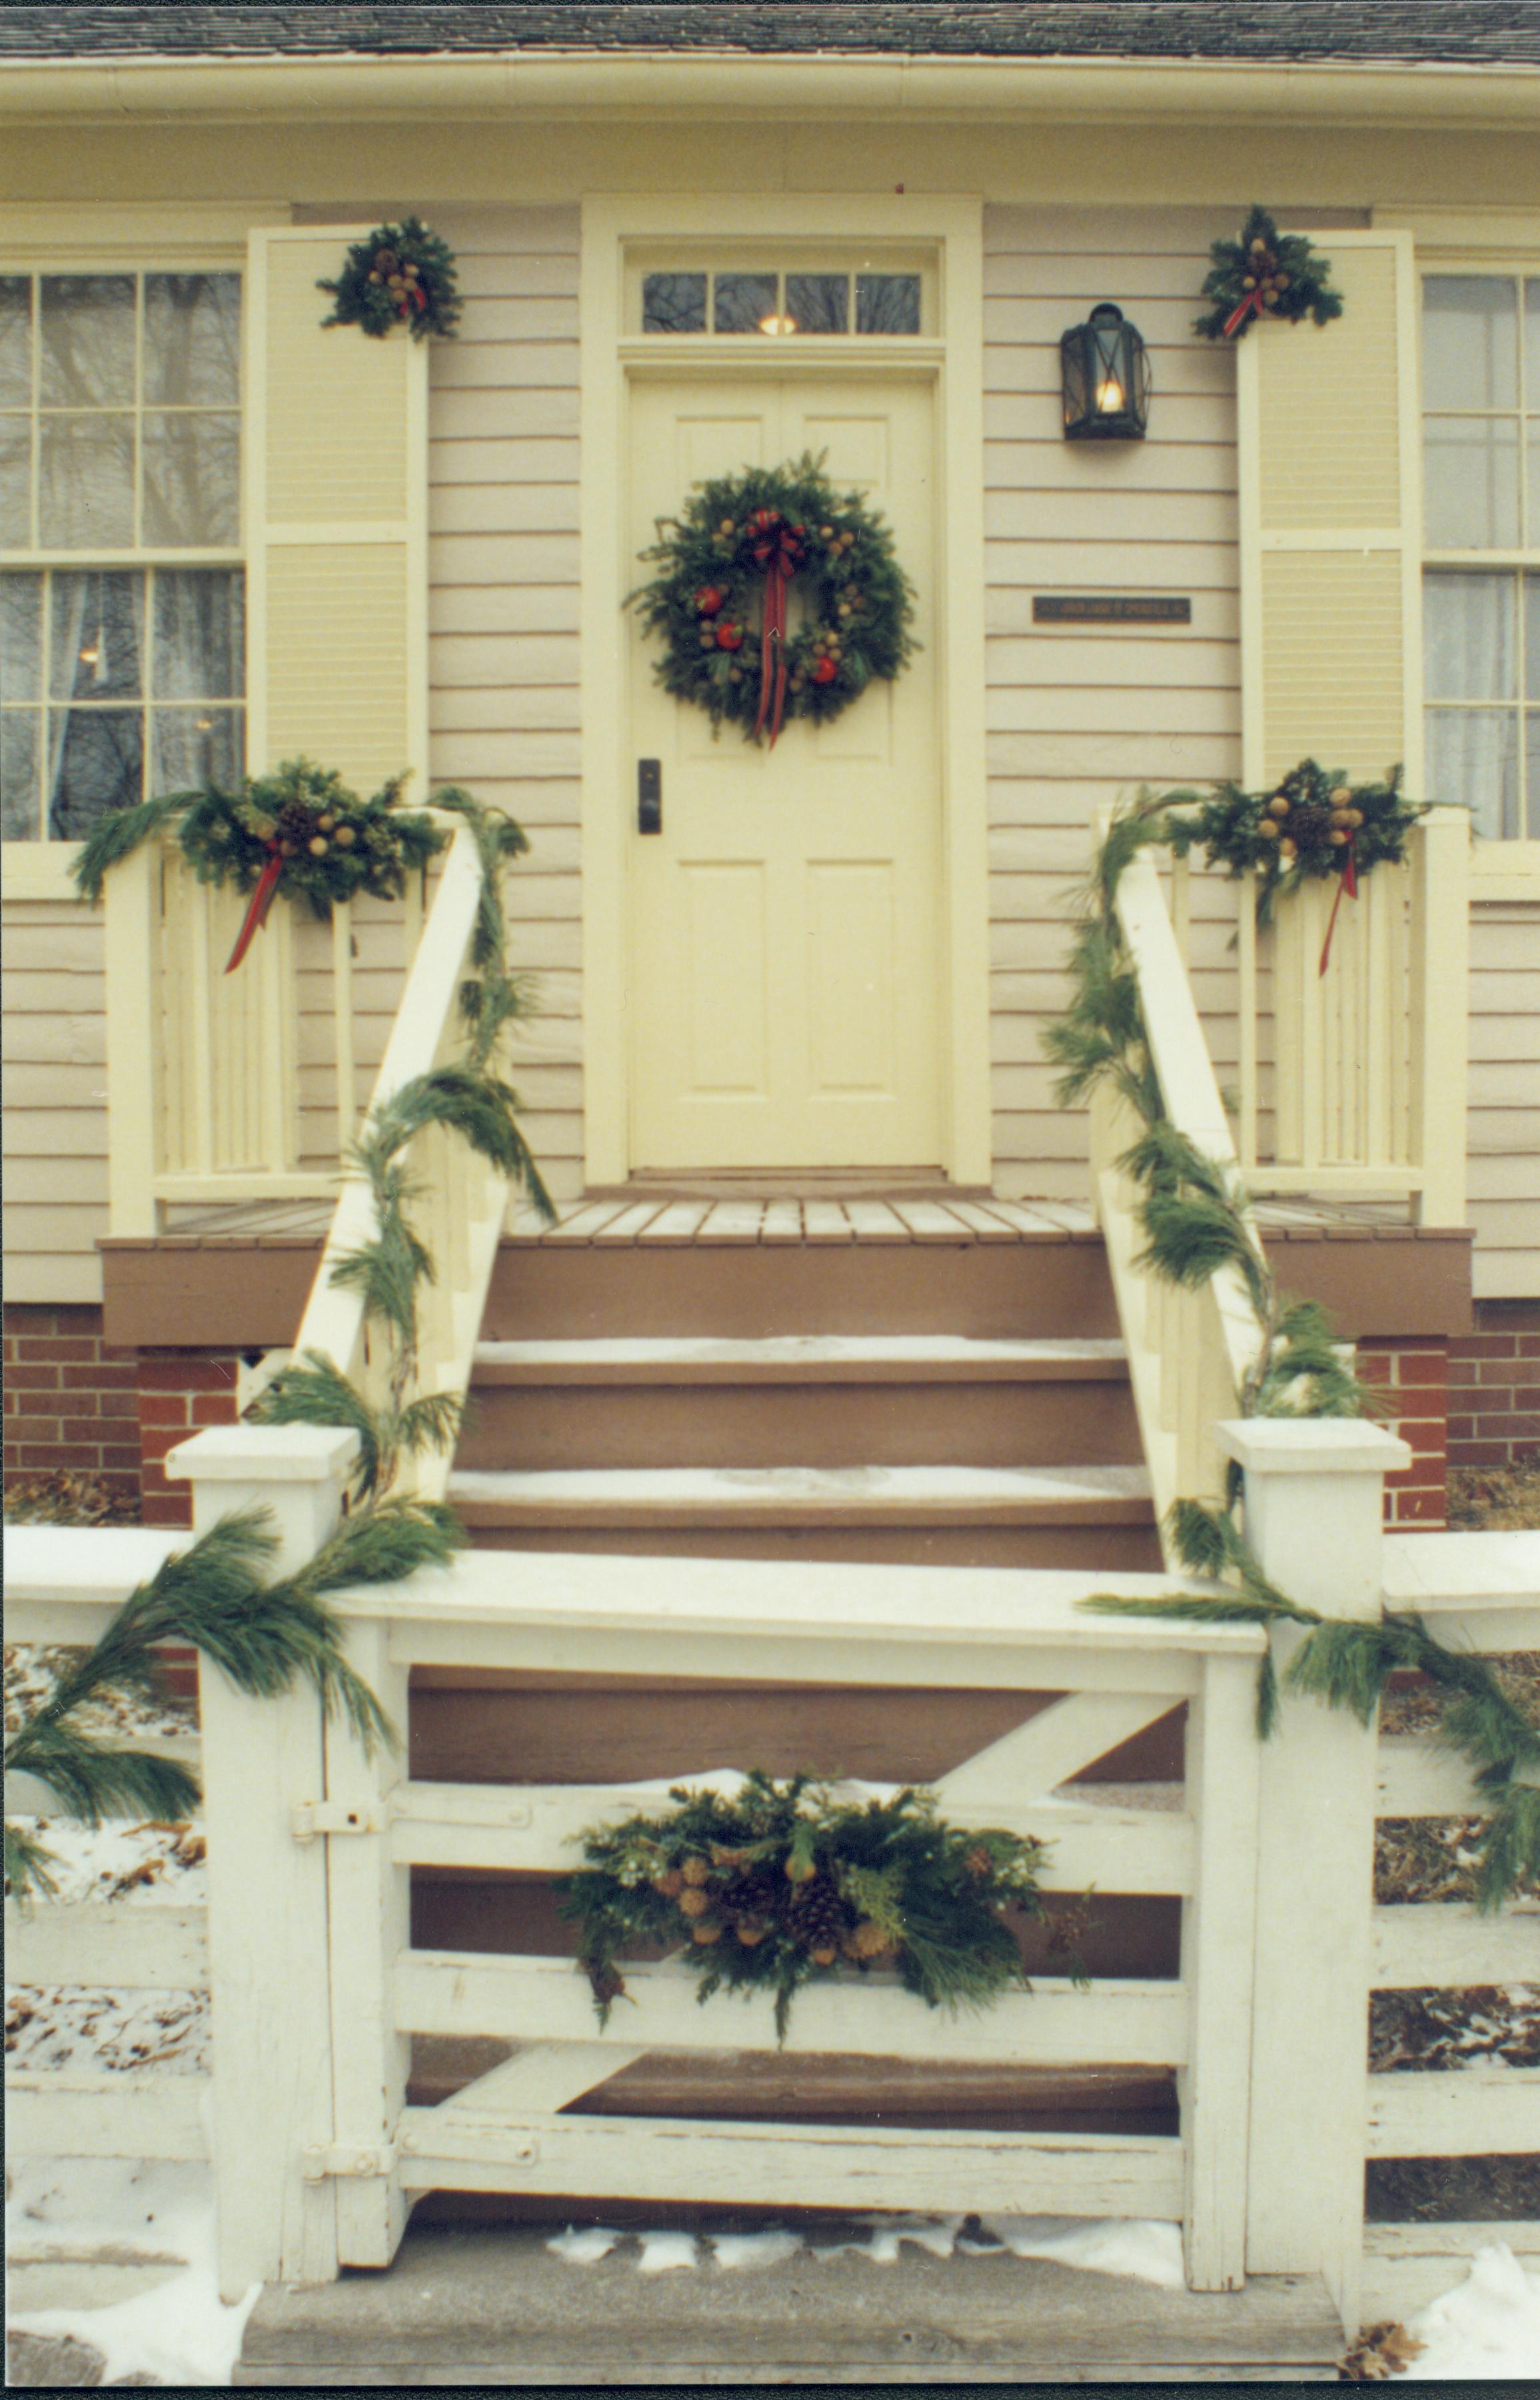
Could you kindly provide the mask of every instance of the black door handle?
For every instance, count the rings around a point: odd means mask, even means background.
[[[643,836],[661,834],[662,828],[661,770],[661,759],[644,758],[638,761],[638,788],[637,830]]]

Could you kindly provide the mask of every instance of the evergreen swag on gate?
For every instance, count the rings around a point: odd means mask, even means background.
[[[873,680],[894,680],[912,656],[913,588],[897,560],[891,527],[853,492],[841,496],[824,472],[822,457],[807,452],[798,462],[772,470],[752,468],[695,485],[675,520],[659,520],[659,540],[640,555],[660,572],[628,597],[647,631],[663,637],[656,675],[663,689],[705,710],[717,734],[724,721],[736,724],[756,743],[766,732],[772,747],[784,718],[829,722],[855,701]],[[787,600],[794,587],[802,604],[803,623],[793,630]]]
[[[1142,1129],[1117,1165],[1143,1189],[1137,1211],[1147,1243],[1134,1263],[1179,1289],[1199,1289],[1225,1267],[1240,1275],[1260,1329],[1258,1357],[1238,1395],[1242,1415],[1360,1416],[1374,1409],[1373,1395],[1339,1357],[1328,1314],[1315,1302],[1287,1302],[1276,1289],[1239,1170],[1206,1156],[1167,1118],[1143,1015],[1137,978],[1115,910],[1120,878],[1143,849],[1171,840],[1170,797],[1145,796],[1113,820],[1092,862],[1070,959],[1071,1002],[1065,1016],[1047,1029],[1043,1047],[1062,1070],[1056,1093],[1061,1106],[1078,1105],[1105,1084],[1129,1106]],[[1475,1904],[1488,1912],[1524,1893],[1540,1894],[1540,1728],[1483,1657],[1447,1649],[1415,1612],[1384,1610],[1378,1621],[1328,1619],[1292,1601],[1266,1579],[1238,1524],[1241,1475],[1232,1464],[1226,1509],[1179,1495],[1166,1524],[1183,1566],[1232,1589],[1149,1600],[1104,1592],[1079,1603],[1090,1611],[1158,1619],[1305,1628],[1282,1676],[1283,1687],[1351,1711],[1369,1725],[1393,1676],[1413,1672],[1425,1676],[1445,1702],[1438,1739],[1465,1755],[1488,1808],[1476,1846]],[[1270,1649],[1260,1667],[1256,1726],[1265,1739],[1278,1725],[1280,1682]]]
[[[796,1992],[841,1970],[895,1969],[904,1987],[933,2007],[984,2006],[1028,1980],[1007,1913],[1032,1919],[1043,1916],[1037,1878],[1044,1847],[1000,1829],[958,1829],[940,1819],[932,1793],[906,1788],[893,1798],[852,1803],[805,1774],[782,1783],[753,1770],[735,1797],[675,1786],[671,1812],[589,1829],[580,1838],[588,1865],[566,1879],[562,1913],[579,1927],[579,1958],[590,1978],[601,2026],[627,1988],[616,1958],[627,1945],[688,1943],[684,1958],[698,1976],[701,2003],[721,1989],[774,1992],[777,2036],[784,2040]]]
[[[404,1152],[427,1126],[446,1126],[523,1188],[548,1221],[555,1214],[517,1121],[518,1097],[492,1064],[501,1032],[526,1007],[527,987],[509,968],[500,879],[506,863],[529,849],[521,827],[456,786],[435,792],[432,805],[466,819],[479,850],[481,881],[468,976],[458,994],[464,1038],[461,1059],[412,1078],[370,1114],[352,1155],[375,1200],[374,1237],[333,1263],[331,1283],[358,1290],[386,1355],[384,1401],[376,1407],[320,1351],[278,1373],[249,1414],[254,1422],[351,1427],[360,1437],[347,1514],[318,1555],[275,1584],[262,1571],[277,1547],[266,1510],[237,1511],[172,1556],[129,1597],[97,1643],[7,1739],[5,1770],[33,1774],[54,1792],[63,1813],[94,1827],[111,1813],[183,1818],[198,1804],[199,1784],[184,1766],[148,1752],[109,1747],[92,1731],[89,1711],[104,1692],[154,1695],[160,1687],[157,1644],[189,1643],[221,1668],[242,1693],[271,1698],[310,1681],[328,1717],[341,1713],[369,1753],[401,1736],[345,1655],[342,1626],[326,1602],[331,1592],[402,1579],[423,1565],[446,1563],[466,1538],[451,1509],[392,1491],[408,1461],[454,1442],[462,1407],[456,1394],[412,1394],[418,1358],[417,1295],[435,1265],[409,1220],[413,1190]],[[50,1854],[34,1833],[7,1818],[3,1838],[7,1891],[20,1901],[56,1889]],[[95,897],[109,865],[136,844],[131,839],[94,862]],[[317,789],[337,789],[336,777],[307,768]],[[176,807],[170,802],[134,836],[141,840]],[[437,849],[444,838],[423,819]]]

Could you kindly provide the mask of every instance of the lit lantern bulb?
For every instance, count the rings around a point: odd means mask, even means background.
[[[1098,386],[1097,396],[1097,404],[1099,413],[1108,414],[1121,410],[1124,405],[1124,393],[1121,385],[1115,378],[1109,377]]]

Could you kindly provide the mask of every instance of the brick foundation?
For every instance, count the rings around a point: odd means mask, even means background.
[[[97,1476],[114,1491],[140,1500],[145,1524],[190,1525],[190,1488],[167,1480],[161,1464],[168,1451],[203,1425],[236,1422],[238,1356],[227,1351],[116,1348],[102,1339],[100,1306],[15,1304],[4,1310],[4,1467],[7,1477],[71,1470]]]
[[[1383,1423],[1409,1443],[1414,1454],[1409,1466],[1385,1478],[1384,1523],[1399,1530],[1439,1530],[1447,1525],[1447,1470],[1449,1460],[1449,1395],[1451,1343],[1444,1337],[1364,1337],[1356,1346],[1356,1370],[1374,1389],[1388,1412]]]
[[[1450,1343],[1449,1463],[1453,1467],[1507,1466],[1540,1452],[1540,1301],[1486,1301],[1475,1302],[1476,1332]]]

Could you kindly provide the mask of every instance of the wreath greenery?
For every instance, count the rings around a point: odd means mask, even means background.
[[[1309,314],[1319,327],[1342,315],[1342,296],[1329,284],[1330,261],[1317,253],[1303,235],[1281,236],[1270,212],[1254,203],[1236,241],[1216,240],[1211,247],[1211,266],[1202,294],[1215,304],[1208,313],[1193,321],[1196,334],[1213,340],[1239,338],[1248,330],[1252,316],[1298,322]]]
[[[773,742],[783,716],[827,722],[852,704],[874,679],[895,679],[912,656],[913,588],[897,560],[891,527],[853,492],[840,496],[823,470],[822,458],[808,453],[793,464],[771,470],[752,468],[695,485],[675,519],[659,521],[659,540],[640,555],[660,571],[629,597],[647,631],[663,638],[656,676],[666,690],[706,710],[717,732],[725,720]],[[794,630],[786,621],[787,587],[794,587],[801,605],[801,624]]]
[[[452,337],[461,310],[453,254],[445,241],[413,215],[397,224],[383,224],[349,249],[338,278],[320,280],[316,288],[333,295],[333,308],[322,326],[357,324],[366,334],[382,338],[403,322],[416,340],[432,334]]]
[[[252,907],[230,964],[238,964],[278,893],[307,900],[317,918],[327,919],[334,906],[361,893],[382,898],[400,897],[410,875],[443,847],[448,837],[421,813],[404,811],[399,805],[406,776],[395,777],[367,801],[349,791],[337,773],[300,757],[283,762],[270,776],[246,780],[234,794],[217,786],[160,797],[102,817],[88,838],[72,871],[83,899],[100,902],[107,871],[148,838],[171,829],[198,880],[253,893]]]
[[[1277,897],[1296,892],[1305,880],[1341,876],[1351,897],[1358,880],[1376,865],[1403,863],[1410,833],[1426,805],[1409,801],[1400,791],[1402,769],[1397,764],[1378,782],[1353,784],[1342,770],[1328,771],[1307,757],[1268,791],[1249,794],[1232,783],[1221,783],[1208,798],[1191,790],[1164,795],[1165,828],[1162,837],[1180,857],[1201,844],[1209,865],[1225,865],[1233,880],[1250,868],[1259,871],[1258,925],[1270,921]]]
[[[736,1797],[675,1786],[670,1813],[589,1829],[580,1837],[588,1865],[566,1879],[563,1913],[579,1928],[579,1957],[590,1979],[602,2025],[626,1987],[616,1958],[625,1946],[686,1943],[685,1958],[699,1977],[702,2003],[721,1988],[774,1991],[777,2032],[784,2039],[794,1995],[805,1983],[849,1970],[895,1969],[905,1987],[932,2006],[985,2005],[1027,1978],[1006,1911],[1030,1918],[1043,1915],[1037,1881],[1043,1846],[1002,1830],[960,1830],[940,1819],[932,1793],[907,1788],[890,1800],[852,1803],[803,1774],[780,1784],[757,1769],[747,1775]]]

